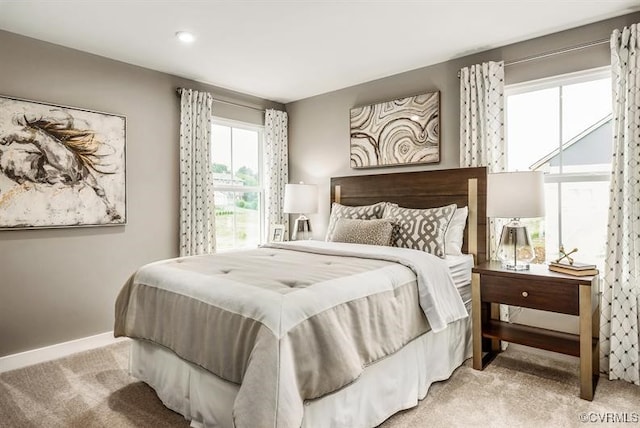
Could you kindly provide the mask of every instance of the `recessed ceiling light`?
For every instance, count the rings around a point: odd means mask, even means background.
[[[179,31],[175,33],[175,36],[181,41],[185,43],[191,43],[195,41],[195,37],[192,33],[185,31]]]

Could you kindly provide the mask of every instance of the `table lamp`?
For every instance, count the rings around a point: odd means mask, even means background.
[[[487,179],[487,216],[491,218],[510,218],[510,222],[503,227],[497,251],[497,257],[502,263],[503,268],[514,270],[529,270],[529,264],[535,257],[535,252],[527,228],[520,222],[520,218],[530,218],[541,217],[545,214],[544,191],[544,179],[542,171],[525,171],[488,174]]]
[[[311,228],[310,221],[304,214],[316,213],[318,209],[318,194],[317,185],[300,183],[298,184],[286,184],[285,188],[284,207],[283,211],[286,213],[299,214],[299,216],[295,221],[292,234],[292,240],[298,239],[301,233],[301,239],[311,239]]]

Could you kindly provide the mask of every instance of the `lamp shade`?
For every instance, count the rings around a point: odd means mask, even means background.
[[[487,175],[487,216],[494,218],[526,218],[541,217],[545,215],[544,183],[543,173],[539,171],[524,171],[520,172],[496,173]]]
[[[305,214],[316,213],[318,209],[318,191],[316,185],[299,183],[301,184],[286,184],[285,189],[284,206],[283,211],[286,213],[292,213]]]

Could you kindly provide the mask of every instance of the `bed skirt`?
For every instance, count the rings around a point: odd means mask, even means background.
[[[447,329],[438,333],[428,332],[413,341],[394,354],[368,366],[355,382],[340,390],[318,399],[305,402],[303,427],[375,427],[398,411],[416,406],[419,400],[425,397],[431,384],[448,378],[472,354],[471,331],[471,316],[450,324]],[[167,407],[181,414],[190,421],[192,427],[212,427],[233,428],[231,411],[239,386],[225,381],[200,367],[184,361],[168,349],[144,340],[133,340],[130,357],[130,374],[153,387],[158,396]]]

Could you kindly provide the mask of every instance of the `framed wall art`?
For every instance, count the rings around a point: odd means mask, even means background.
[[[440,120],[439,103],[440,93],[437,91],[424,94],[366,106],[351,108],[350,113],[350,163],[352,168],[363,168],[417,164],[436,163],[440,162],[440,140],[439,136]]]
[[[126,120],[123,116],[8,97],[0,95],[0,229],[11,229],[111,225],[121,225],[126,223],[126,158],[125,154]]]

